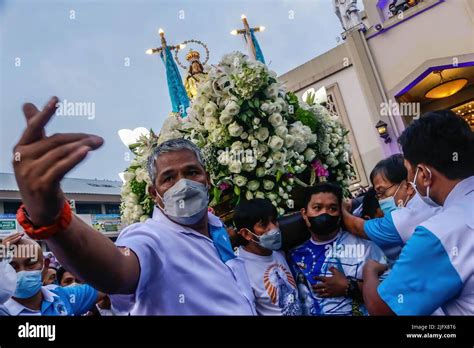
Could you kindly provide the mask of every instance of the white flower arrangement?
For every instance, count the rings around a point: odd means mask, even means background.
[[[350,148],[341,125],[331,117],[328,111],[322,106],[303,103],[292,93],[286,93],[273,72],[264,64],[251,60],[240,52],[234,52],[223,57],[219,64],[212,66],[198,86],[198,92],[187,111],[188,117],[182,119],[174,113],[166,120],[158,137],[151,131],[149,137],[144,137],[131,149],[137,157],[125,173],[125,183],[122,190],[122,219],[125,224],[142,221],[152,214],[153,203],[146,190],[151,183],[146,170],[146,157],[157,144],[169,139],[181,137],[187,138],[201,148],[211,180],[211,206],[215,206],[222,202],[223,197],[230,198],[232,207],[241,199],[268,198],[276,207],[280,215],[293,208],[294,202],[291,194],[295,184],[304,185],[304,177],[310,177],[309,184],[330,177],[345,186],[353,173],[349,162]]]

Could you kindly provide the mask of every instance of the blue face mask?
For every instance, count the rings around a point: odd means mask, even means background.
[[[37,270],[35,271],[22,271],[17,273],[17,285],[16,290],[13,296],[17,298],[24,299],[29,298],[33,296],[40,291],[42,284],[42,270]]]
[[[398,191],[401,185],[401,182],[395,191],[394,195],[383,199],[378,200],[378,202],[382,211],[383,211],[384,215],[387,215],[393,211],[403,207],[405,206],[407,201],[403,202],[400,201],[400,205],[397,205],[394,198]]]
[[[399,208],[396,204],[393,196],[378,200],[381,210],[383,211],[384,215],[387,215],[393,211]]]

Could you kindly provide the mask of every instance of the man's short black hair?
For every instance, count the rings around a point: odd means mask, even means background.
[[[58,284],[61,284],[62,279],[64,275],[67,271],[64,267],[60,266],[57,270],[56,278],[58,282]]]
[[[403,155],[399,154],[395,154],[391,156],[378,162],[370,174],[370,180],[373,187],[374,183],[374,177],[380,174],[393,184],[399,184],[407,179],[407,175],[408,175],[406,167],[404,165],[404,159]]]
[[[307,209],[313,195],[320,193],[332,193],[337,197],[339,208],[342,206],[343,194],[342,188],[338,185],[333,183],[327,182],[323,182],[315,185],[307,189],[305,193],[304,207]]]
[[[377,209],[381,207],[380,206],[378,201],[376,197],[376,192],[375,190],[372,186],[366,193],[364,196],[362,204],[361,217],[363,217],[367,216],[371,219],[375,218],[375,216]]]
[[[253,231],[254,225],[260,222],[265,225],[271,222],[276,222],[278,214],[275,206],[267,199],[253,199],[249,200],[243,200],[237,205],[234,211],[234,224],[238,231],[243,228],[247,228],[248,230]],[[245,245],[249,242],[239,235],[237,238],[238,245]]]
[[[398,140],[402,147],[405,158],[411,165],[415,166],[421,163],[431,166],[449,179],[463,179],[468,177],[474,175],[474,135],[466,121],[450,110],[440,110],[427,113],[416,120],[405,129]]]

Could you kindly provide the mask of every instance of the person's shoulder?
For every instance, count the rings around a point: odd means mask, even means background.
[[[342,244],[358,244],[371,245],[372,243],[371,241],[352,234],[347,231],[343,230],[342,229],[341,234],[341,235],[339,239],[339,243]]]
[[[464,232],[467,230],[474,231],[474,205],[467,204],[463,201],[443,209],[437,214],[431,217],[419,225],[419,226],[423,227],[437,235],[445,235],[458,232]]]
[[[170,233],[166,233],[171,229],[169,225],[162,221],[157,221],[150,218],[144,222],[140,222],[129,225],[122,230],[117,238],[117,242],[127,239],[133,238],[134,240],[147,239],[151,239],[156,241],[166,235],[170,235]]]
[[[7,308],[2,304],[0,304],[0,316],[10,316],[10,314]]]

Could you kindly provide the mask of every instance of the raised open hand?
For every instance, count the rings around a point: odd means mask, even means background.
[[[36,226],[43,226],[53,224],[64,203],[64,195],[60,188],[60,182],[65,175],[85,158],[88,152],[99,148],[103,143],[103,138],[94,135],[79,133],[60,133],[47,137],[44,128],[56,111],[57,97],[52,97],[46,106],[40,111],[32,103],[27,103],[22,107],[27,122],[27,126],[18,142],[13,149],[13,167],[23,202],[31,220]]]

